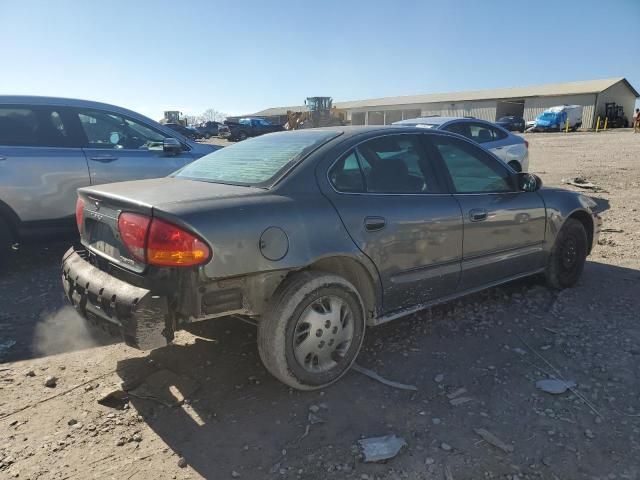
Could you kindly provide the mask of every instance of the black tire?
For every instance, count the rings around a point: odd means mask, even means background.
[[[211,138],[211,134],[207,133],[204,136],[205,139],[207,140]]]
[[[584,226],[580,221],[570,218],[565,222],[556,239],[549,258],[545,274],[548,285],[553,288],[560,289],[571,287],[576,284],[583,271],[588,251],[588,241],[586,232]]]
[[[353,285],[341,277],[323,272],[301,272],[286,280],[279,288],[271,300],[258,326],[258,350],[263,363],[272,375],[287,385],[299,390],[310,390],[322,388],[336,381],[349,370],[361,348],[365,332],[365,319],[363,301]],[[336,334],[335,324],[322,320],[324,328],[316,329],[310,324],[306,330],[306,337],[300,339],[304,334],[304,315],[311,311],[318,313],[314,306],[326,299],[337,299],[341,302],[341,306],[348,307],[352,324],[352,332],[350,341],[334,345],[332,335]],[[325,370],[309,371],[321,367],[317,353],[308,353],[303,364],[296,357],[302,344],[308,341],[308,345],[313,344],[314,352],[330,353],[329,368]],[[345,324],[342,319],[343,310],[340,308],[339,316],[342,322],[341,333]],[[316,345],[314,337],[319,337]],[[327,350],[320,350],[327,345]],[[309,356],[313,357],[307,362]]]
[[[2,218],[0,218],[0,269],[4,269],[8,261],[9,256],[11,251],[11,246],[14,242],[14,238],[10,227],[8,223]]]
[[[248,137],[247,133],[243,131],[240,131],[238,135],[238,140],[241,141],[246,140]]]
[[[518,161],[514,160],[513,160],[508,163],[508,164],[513,170],[519,173],[522,171],[522,167],[520,163]]]

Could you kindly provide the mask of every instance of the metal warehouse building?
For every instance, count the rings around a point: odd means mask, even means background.
[[[614,102],[623,106],[625,115],[631,120],[638,93],[624,77],[610,79],[583,81],[513,88],[391,97],[354,101],[336,102],[334,106],[347,112],[347,118],[354,125],[377,125],[390,124],[399,120],[431,115],[454,116],[469,116],[492,121],[508,115],[522,116],[527,121],[534,119],[547,108],[559,105],[580,105],[584,107],[582,124],[584,128],[593,128],[598,116],[604,117],[606,103]],[[267,118],[279,123],[285,123],[287,110],[296,111],[305,111],[305,106],[272,108],[258,112],[252,116]]]

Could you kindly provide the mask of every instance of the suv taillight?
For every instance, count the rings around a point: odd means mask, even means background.
[[[125,212],[119,215],[118,227],[122,241],[129,251],[137,260],[158,266],[193,266],[203,264],[211,258],[211,250],[202,240],[193,234],[175,225],[160,219],[148,217],[143,215]]]
[[[76,204],[75,210],[76,222],[79,233],[82,234],[83,232],[83,223],[84,217],[83,213],[84,207],[85,204],[83,199],[79,197],[78,198]]]
[[[528,149],[529,147],[529,142],[526,140],[524,140],[525,147]]]

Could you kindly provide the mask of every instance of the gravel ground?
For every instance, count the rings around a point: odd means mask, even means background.
[[[58,264],[67,242],[55,243],[47,247],[27,246],[14,253],[9,271],[0,278],[0,444],[0,477],[28,479],[142,478],[425,479],[640,479],[640,327],[638,323],[640,268],[640,136],[626,130],[592,134],[528,134],[532,171],[539,173],[546,184],[560,185],[563,178],[584,176],[603,190],[592,194],[604,208],[605,229],[577,287],[557,293],[546,288],[539,278],[528,279],[369,330],[359,364],[395,381],[416,385],[417,392],[391,388],[353,371],[327,390],[303,393],[288,389],[267,374],[257,356],[254,327],[229,318],[180,333],[174,345],[149,353],[135,351],[121,344],[104,345],[93,337],[62,299]],[[356,442],[361,438],[389,434],[401,435],[408,445],[394,458],[381,464],[363,463]],[[536,381],[556,376],[577,383],[570,391],[555,395],[536,389]],[[106,406],[96,402],[108,392],[117,392],[123,384],[129,395],[128,401],[111,398]],[[56,377],[55,387],[46,387],[47,377]]]

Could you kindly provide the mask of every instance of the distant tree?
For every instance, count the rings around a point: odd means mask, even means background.
[[[225,120],[228,114],[218,111],[213,108],[209,108],[201,114],[202,120],[206,122],[207,121],[214,121],[221,122]]]

